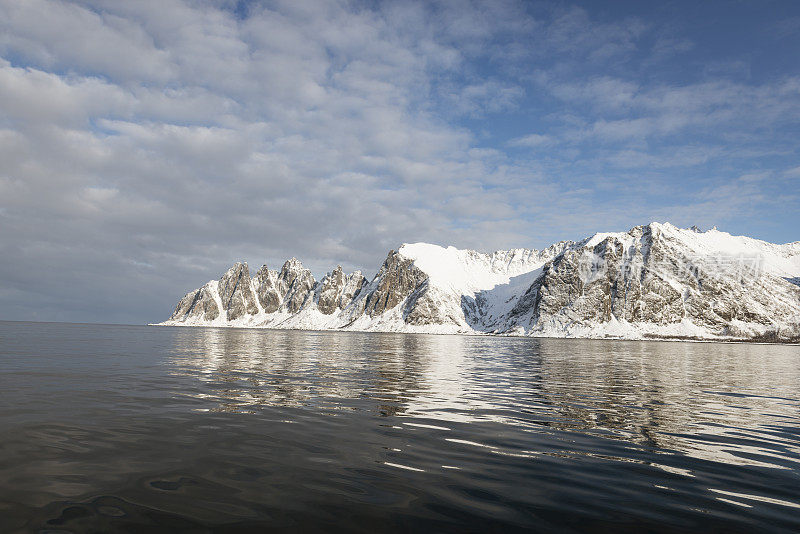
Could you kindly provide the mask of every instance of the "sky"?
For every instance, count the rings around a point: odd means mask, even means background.
[[[541,248],[564,239],[581,239],[599,231],[622,231],[654,221],[722,230],[779,243],[800,240],[800,1],[736,1],[434,2],[237,1],[0,0],[0,319],[144,324],[167,319],[181,295],[222,274],[236,260],[278,269],[288,257],[299,257],[319,278],[338,264],[373,276],[388,251],[405,242],[422,241],[486,251],[518,247]]]

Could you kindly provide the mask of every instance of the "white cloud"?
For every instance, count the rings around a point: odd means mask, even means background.
[[[500,82],[496,80],[487,80],[463,86],[450,87],[450,93],[445,95],[445,100],[448,105],[452,106],[451,111],[458,115],[467,115],[473,117],[479,117],[489,114],[512,109],[517,106],[519,101],[524,95],[524,89],[519,86]]]
[[[610,226],[647,222],[655,212],[644,202],[622,213],[603,199],[613,189],[623,204],[658,188],[631,175],[648,170],[697,165],[725,156],[716,138],[697,147],[682,143],[653,149],[648,143],[690,130],[715,131],[724,126],[742,145],[752,141],[752,128],[787,123],[797,113],[797,78],[751,86],[729,81],[697,81],[679,86],[642,83],[613,66],[634,60],[649,25],[637,18],[598,23],[585,10],[547,7],[538,11],[525,2],[400,2],[369,6],[327,2],[252,3],[246,19],[237,19],[224,2],[0,0],[0,257],[0,274],[10,287],[3,306],[5,317],[21,316],[47,304],[57,318],[151,320],[166,314],[176,298],[239,259],[276,264],[295,254],[320,273],[335,264],[375,269],[387,250],[403,241],[423,240],[480,248],[540,245]],[[519,136],[498,149],[469,120],[492,127],[496,118],[521,129]],[[699,201],[685,208],[687,215],[709,207]],[[709,202],[721,196],[709,187],[700,194]],[[587,67],[593,75],[575,75],[577,66]],[[529,122],[540,99],[545,110]],[[507,147],[548,149],[506,152]]]
[[[510,140],[507,145],[514,147],[524,147],[533,148],[547,146],[553,144],[553,138],[547,135],[537,134],[534,133]]]
[[[166,51],[157,47],[152,38],[141,26],[134,21],[105,12],[96,12],[76,4],[51,0],[31,0],[23,2],[4,0],[0,4],[0,49],[5,54],[14,53],[38,66],[60,70],[79,69],[85,72],[100,73],[132,81],[142,80],[163,82],[174,78],[175,74]]]

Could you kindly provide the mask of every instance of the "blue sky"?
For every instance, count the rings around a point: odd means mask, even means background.
[[[275,267],[295,255],[320,275],[338,263],[348,269],[363,268],[370,277],[388,250],[403,242],[424,241],[487,250],[514,247],[543,247],[561,239],[578,239],[599,231],[622,231],[653,220],[720,229],[776,242],[800,240],[800,2],[679,2],[301,2],[0,0],[0,301],[0,319],[144,322],[165,318],[178,298],[239,260]]]

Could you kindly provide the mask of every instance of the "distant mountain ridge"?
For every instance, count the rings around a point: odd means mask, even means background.
[[[617,233],[600,233],[578,242],[564,241],[542,250],[514,249],[490,254],[422,243],[405,244],[389,253],[371,282],[359,270],[346,275],[339,266],[317,282],[295,257],[285,262],[279,272],[263,266],[251,277],[247,263],[235,263],[222,277],[184,295],[169,319],[160,325],[249,327],[435,333],[453,333],[568,337],[732,339],[776,341],[800,340],[800,242],[779,245],[715,230],[681,229],[670,224],[653,223]]]

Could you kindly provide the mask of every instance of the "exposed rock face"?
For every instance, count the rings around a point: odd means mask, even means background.
[[[520,299],[508,318],[510,325],[519,326],[521,317],[528,317],[526,327],[541,330],[557,325],[565,329],[571,326],[590,326],[616,321],[666,326],[688,321],[715,335],[743,335],[738,323],[749,323],[751,335],[759,325],[766,328],[773,324],[776,316],[787,318],[800,317],[800,291],[770,273],[754,269],[748,273],[748,257],[700,256],[692,253],[674,232],[665,231],[659,226],[651,225],[632,229],[627,235],[606,237],[595,244],[591,242],[566,251],[544,266],[542,274]]]
[[[327,315],[331,315],[338,310],[343,309],[352,301],[367,281],[360,271],[345,275],[340,265],[335,270],[325,276],[316,287],[314,299],[320,312]]]
[[[312,292],[316,283],[310,270],[304,268],[301,262],[295,258],[292,258],[285,262],[278,277],[278,284],[279,292],[283,292],[283,302],[282,309],[291,313],[295,313],[300,310],[306,299]]]
[[[251,281],[245,263],[237,263],[218,281],[212,281],[182,298],[167,324],[213,324],[243,326],[453,333],[507,333],[528,335],[641,338],[646,337],[745,338],[761,340],[786,340],[800,337],[800,242],[778,245],[717,231],[683,230],[668,224],[655,223],[619,233],[599,234],[579,242],[564,241],[542,250],[516,249],[488,254],[418,243],[391,250],[371,283],[358,271],[347,276],[339,266],[316,283],[310,271],[293,257],[278,272],[263,266]]]
[[[279,274],[277,271],[268,269],[267,265],[263,265],[257,272],[254,280],[256,289],[256,293],[262,308],[267,313],[272,313],[278,310],[283,301],[283,294],[278,287],[278,278]]]
[[[261,306],[266,314],[273,313],[280,310],[292,313],[296,313],[301,308],[316,284],[311,271],[304,268],[299,260],[292,258],[284,263],[281,271],[270,270],[266,265],[262,266],[257,273],[254,281],[255,291]]]
[[[226,312],[228,321],[236,320],[246,314],[253,315],[258,314],[258,308],[256,304],[256,297],[251,288],[251,281],[247,264],[237,262],[219,279],[218,290],[223,308]]]
[[[466,327],[467,324],[462,310],[447,305],[450,295],[436,288],[432,288],[426,283],[417,288],[411,295],[405,308],[404,320],[407,324],[419,326],[431,324],[447,324]]]
[[[219,307],[214,297],[210,284],[207,285],[186,294],[179,302],[170,318],[171,321],[178,321],[182,322],[191,321],[213,321],[219,317],[220,313]]]
[[[364,313],[373,317],[393,308],[400,303],[427,280],[426,274],[414,266],[414,262],[401,256],[396,251],[391,250],[375,278],[369,289],[369,293],[364,304]]]
[[[546,266],[550,261],[575,248],[576,243],[572,241],[561,241],[541,251],[519,249],[507,252],[503,251],[494,253],[491,257],[492,265],[506,265],[506,270],[512,277],[508,285],[501,284],[489,290],[477,292],[474,296],[464,295],[461,299],[463,313],[471,328],[483,332],[505,332],[511,329],[518,329],[520,324],[519,317],[532,309],[533,302],[538,294],[530,289],[541,276],[542,266]]]
[[[515,314],[522,315],[527,307],[533,307],[532,325],[544,320],[552,322],[585,324],[607,322],[614,318],[632,321],[646,320],[660,324],[679,321],[683,318],[682,294],[673,288],[663,277],[674,273],[677,268],[666,257],[654,255],[649,233],[644,233],[628,249],[618,237],[609,237],[590,247],[581,247],[566,251],[544,266],[541,276],[514,309]],[[652,269],[653,263],[658,264],[658,268]]]

